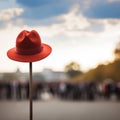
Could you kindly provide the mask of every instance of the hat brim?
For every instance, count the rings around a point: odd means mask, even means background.
[[[13,49],[8,50],[7,55],[10,59],[21,62],[33,62],[41,60],[45,58],[51,53],[52,49],[49,45],[42,43],[43,49],[43,50],[36,54],[30,55],[21,55],[16,52],[16,48],[11,48]]]

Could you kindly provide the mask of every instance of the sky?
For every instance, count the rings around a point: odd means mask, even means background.
[[[16,42],[16,38],[22,30],[26,30],[30,31],[35,29],[39,34],[43,43],[49,44],[52,48],[52,52],[51,55],[44,59],[33,63],[33,71],[38,72],[45,68],[49,68],[55,70],[60,71],[64,70],[65,65],[66,65],[73,61],[77,62],[79,64],[82,71],[86,71],[97,66],[99,64],[100,64],[112,61],[114,58],[113,52],[115,48],[117,43],[120,42],[120,0],[61,0],[0,0],[0,59],[0,72],[14,72],[18,68],[24,72],[28,71],[28,63],[17,62],[9,59],[6,54],[9,49],[15,47]]]

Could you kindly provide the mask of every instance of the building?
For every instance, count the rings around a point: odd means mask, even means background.
[[[70,78],[68,76],[65,72],[59,71],[54,71],[50,69],[43,69],[43,71],[39,72],[37,72],[33,73],[33,80],[37,82],[44,82],[42,81],[49,82],[55,82],[62,81],[66,81]],[[9,73],[0,73],[0,77],[1,81],[7,80],[8,82],[8,80],[11,81],[19,81],[24,82],[29,80],[29,73],[22,73],[19,68],[15,71],[17,72]]]

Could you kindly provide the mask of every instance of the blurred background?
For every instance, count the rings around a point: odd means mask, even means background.
[[[36,30],[40,35],[42,42],[48,44],[52,47],[52,54],[43,60],[33,63],[33,94],[35,119],[56,120],[62,119],[63,120],[90,120],[88,119],[95,120],[119,120],[120,100],[120,34],[119,30],[120,26],[120,0],[103,0],[105,1],[97,0],[59,0],[61,1],[53,0],[0,0],[0,71],[0,120],[7,120],[9,119],[14,120],[28,119],[29,83],[28,63],[22,63],[13,61],[8,58],[6,54],[9,49],[15,47],[16,37],[23,30]],[[17,112],[24,108],[23,112]]]

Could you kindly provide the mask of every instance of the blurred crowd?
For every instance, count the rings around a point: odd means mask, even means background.
[[[116,83],[112,82],[106,82],[102,83],[88,82],[75,83],[63,82],[44,82],[40,82],[38,83],[33,83],[33,99],[36,100],[40,100],[44,97],[45,98],[46,96],[46,99],[52,97],[52,98],[56,98],[64,100],[91,100],[89,101],[100,99],[104,100],[108,100],[112,99],[113,95],[116,100],[120,100],[120,82]],[[23,83],[14,81],[12,82],[0,82],[0,100],[22,100],[29,99],[29,82],[25,82]]]

